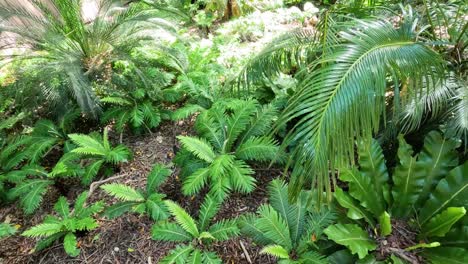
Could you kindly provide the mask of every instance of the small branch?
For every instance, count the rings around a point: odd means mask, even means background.
[[[88,193],[87,198],[91,197],[91,194],[101,185],[107,182],[116,180],[124,177],[129,175],[129,173],[123,173],[125,174],[118,175],[108,178],[98,181],[93,182],[90,186]]]
[[[241,247],[248,262],[248,263],[252,264],[252,262],[250,256],[243,243],[240,239],[239,242],[239,243]]]

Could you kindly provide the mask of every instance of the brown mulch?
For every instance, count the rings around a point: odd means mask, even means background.
[[[78,238],[81,252],[77,258],[71,258],[64,252],[62,244],[56,243],[49,248],[40,252],[32,253],[36,240],[16,235],[0,241],[0,264],[49,263],[156,263],[171,250],[175,247],[174,243],[163,242],[152,240],[150,233],[153,222],[146,216],[141,216],[133,214],[126,214],[121,217],[110,220],[103,218],[98,219],[100,224],[99,228],[83,235]],[[133,150],[134,156],[133,160],[120,168],[119,175],[126,175],[116,181],[142,189],[146,183],[146,177],[154,163],[163,163],[173,167],[172,160],[175,150],[178,148],[175,137],[181,134],[190,134],[191,124],[187,122],[167,122],[160,127],[158,132],[149,135],[124,138],[124,144],[128,146]],[[44,217],[53,212],[53,205],[60,195],[65,195],[69,199],[74,199],[79,193],[88,189],[80,187],[79,183],[68,180],[49,190],[40,208],[31,216],[24,215],[16,203],[0,209],[0,222],[7,220],[21,226],[18,234],[34,225],[41,223]],[[265,188],[269,181],[281,174],[279,170],[258,168],[256,176],[258,188],[250,195],[232,194],[225,202],[216,218],[219,219],[236,217],[247,212],[255,212],[259,205],[267,201]],[[259,253],[260,247],[253,244],[251,240],[245,237],[240,237],[224,242],[211,245],[211,250],[216,252],[223,259],[223,263],[248,263],[243,247],[253,263],[271,264],[277,262],[273,258]],[[175,169],[172,175],[162,187],[164,193],[187,209],[192,214],[196,213],[203,199],[202,195],[195,197],[186,197],[182,195],[180,190],[181,184],[177,176],[179,170]],[[113,200],[97,188],[91,197],[89,202],[103,200],[110,204]]]

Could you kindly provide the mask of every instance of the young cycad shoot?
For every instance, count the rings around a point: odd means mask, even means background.
[[[238,236],[240,232],[236,219],[220,220],[213,223],[211,222],[220,209],[220,202],[216,199],[207,195],[204,201],[200,208],[197,221],[175,202],[168,200],[165,202],[168,209],[174,218],[174,221],[167,221],[159,224],[155,224],[152,229],[152,235],[153,239],[157,240],[177,242],[181,243],[165,257],[159,263],[201,263],[205,264],[212,263],[222,263],[221,259],[214,253],[208,250],[210,244],[227,240]]]

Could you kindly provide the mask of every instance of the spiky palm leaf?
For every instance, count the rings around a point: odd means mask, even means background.
[[[54,207],[54,209],[59,216],[59,217],[48,215],[42,223],[27,230],[22,233],[23,236],[32,237],[40,237],[44,238],[36,243],[36,250],[41,250],[49,246],[56,240],[63,238],[63,245],[66,253],[72,256],[76,256],[81,252],[78,248],[78,242],[75,233],[79,231],[89,231],[98,227],[98,222],[91,216],[103,209],[103,203],[99,201],[89,206],[85,206],[85,202],[87,197],[88,192],[83,192],[77,197],[74,210],[70,211],[69,205],[65,197],[60,197]]]
[[[83,0],[49,0],[40,2],[28,0],[22,2],[7,0],[0,3],[0,16],[4,22],[1,26],[0,30],[9,36],[3,46],[1,50],[18,51],[11,55],[3,56],[2,65],[24,61],[29,62],[41,77],[48,76],[47,81],[41,92],[50,100],[62,103],[73,96],[83,111],[90,111],[96,113],[98,109],[98,101],[92,87],[92,82],[104,69],[106,65],[120,59],[132,60],[127,54],[131,48],[139,45],[139,41],[148,37],[139,33],[146,30],[157,29],[169,30],[173,27],[166,21],[157,17],[154,10],[141,10],[131,5],[127,7],[119,6],[115,0],[103,0],[95,1],[98,5],[96,9],[83,11]],[[63,78],[58,86],[49,81],[55,78]],[[92,11],[96,12],[95,16],[89,15]]]
[[[285,113],[278,123],[283,125],[294,119],[299,118],[285,140],[285,145],[295,144],[296,146],[292,154],[295,166],[292,177],[299,180],[294,184],[301,184],[304,180],[303,175],[314,175],[311,180],[315,182],[320,190],[325,189],[329,195],[331,188],[328,180],[330,164],[336,167],[345,166],[353,160],[354,138],[369,140],[379,127],[381,117],[385,110],[385,94],[387,86],[387,76],[391,76],[398,96],[401,82],[405,94],[409,96],[421,96],[420,82],[427,78],[438,79],[444,74],[443,63],[440,56],[419,40],[415,20],[408,14],[400,28],[394,28],[391,23],[379,20],[365,21],[358,20],[355,27],[340,33],[341,43],[333,47],[333,52],[324,56],[313,64],[311,72],[301,84],[299,90],[290,101]]]

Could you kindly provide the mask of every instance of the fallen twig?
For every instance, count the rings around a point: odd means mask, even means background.
[[[252,262],[250,256],[243,243],[240,239],[239,242],[239,243],[242,249],[247,260],[250,264],[252,264]]]

